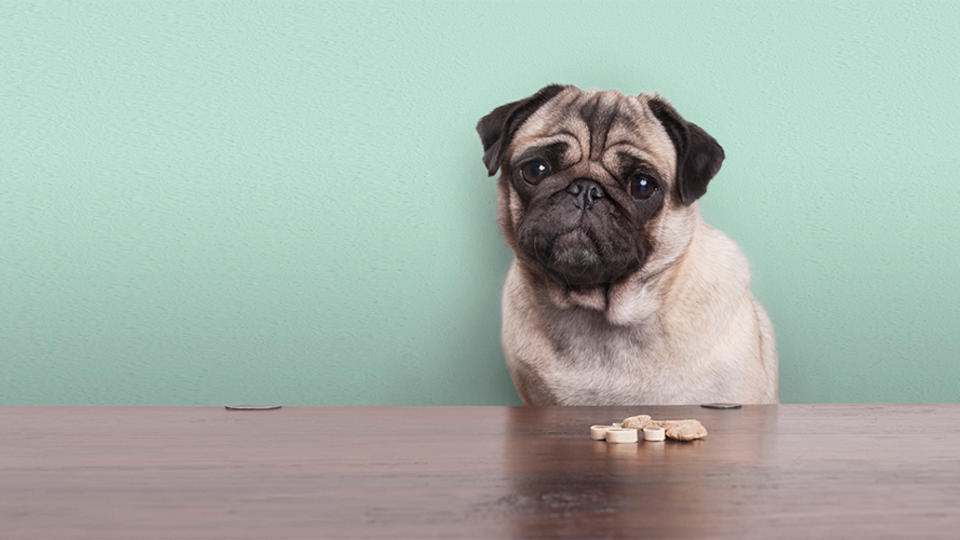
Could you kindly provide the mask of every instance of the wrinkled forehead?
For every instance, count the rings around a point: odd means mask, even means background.
[[[624,152],[651,163],[668,178],[673,179],[676,165],[676,156],[673,145],[665,129],[646,104],[656,94],[642,94],[638,96],[627,96],[615,90],[585,90],[569,87],[542,106],[524,122],[515,135],[510,147],[510,155],[518,155],[531,148],[561,142],[567,143],[567,152],[577,152],[581,160],[587,158],[593,161],[614,160],[617,153]]]

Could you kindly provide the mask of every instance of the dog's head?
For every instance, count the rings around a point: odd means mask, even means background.
[[[505,237],[520,259],[566,287],[583,288],[609,285],[642,270],[675,260],[685,249],[693,232],[694,202],[706,192],[708,182],[718,171],[725,155],[720,145],[700,127],[683,119],[666,100],[654,93],[628,97],[617,91],[584,91],[573,86],[549,85],[528,98],[500,106],[480,120],[477,127],[484,149],[483,162],[491,176],[501,169],[499,189],[500,223]]]

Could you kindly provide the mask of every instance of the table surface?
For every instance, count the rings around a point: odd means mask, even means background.
[[[273,411],[239,412],[209,407],[0,407],[0,538],[137,538],[496,537],[500,536],[639,537],[958,537],[960,526],[960,405],[782,405],[713,411],[696,407],[407,407],[285,408]],[[711,433],[701,441],[617,445],[589,440],[588,426],[635,414],[649,414],[656,418],[699,418]]]

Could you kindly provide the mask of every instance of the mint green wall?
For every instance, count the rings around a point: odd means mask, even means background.
[[[728,158],[701,204],[705,218],[737,240],[752,261],[755,292],[773,318],[780,352],[783,401],[895,402],[960,400],[960,234],[960,4],[953,2],[604,2],[546,3],[424,2],[373,3],[159,2],[26,3],[0,2],[0,404],[204,404],[275,402],[287,404],[516,404],[499,345],[499,292],[510,257],[495,224],[495,183],[486,177],[473,124],[490,109],[554,82],[634,92],[657,90],[724,144]]]

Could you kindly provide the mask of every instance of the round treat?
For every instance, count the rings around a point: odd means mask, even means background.
[[[608,430],[613,426],[605,425],[594,425],[590,427],[590,432],[592,440],[604,440]]]
[[[643,440],[648,441],[655,442],[664,441],[666,437],[666,433],[664,428],[659,427],[655,426],[649,426],[643,429]]]
[[[606,432],[606,441],[610,443],[636,443],[639,439],[637,430],[628,428],[611,428]]]

